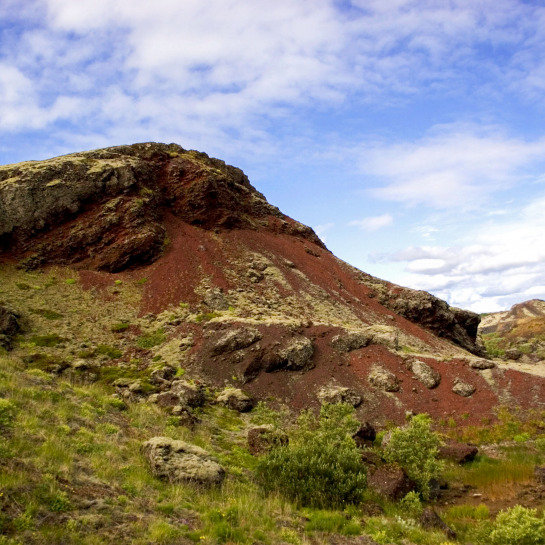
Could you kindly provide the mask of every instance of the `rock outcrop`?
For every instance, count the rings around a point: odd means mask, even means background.
[[[144,143],[73,154],[39,162],[29,162],[0,167],[0,250],[25,259],[29,268],[49,263],[72,264],[113,272],[154,261],[161,255],[166,241],[165,217],[171,214],[190,224],[206,229],[260,228],[269,229],[268,217],[279,218],[285,232],[296,234],[323,248],[321,242],[311,229],[285,217],[253,188],[242,171],[200,152],[188,151],[175,144]],[[48,236],[54,230],[55,236]]]
[[[0,306],[0,347],[9,350],[12,348],[13,337],[20,331],[19,317],[17,313],[2,306]]]

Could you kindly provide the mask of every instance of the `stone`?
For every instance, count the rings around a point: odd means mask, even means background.
[[[406,474],[403,469],[395,464],[387,464],[379,467],[373,471],[369,471],[367,479],[369,488],[388,499],[393,500],[399,500],[408,493],[416,489],[416,485]]]
[[[356,442],[357,446],[361,448],[366,447],[373,443],[376,438],[376,431],[374,427],[368,422],[363,422],[360,426],[356,432],[353,436],[354,441]]]
[[[172,393],[177,394],[179,400],[179,404],[192,408],[201,407],[206,403],[205,387],[201,384],[197,384],[181,379],[173,381],[169,391]]]
[[[215,399],[218,403],[222,404],[231,409],[240,412],[249,412],[255,405],[255,400],[243,392],[242,390],[234,388],[227,388]]]
[[[492,360],[482,359],[479,359],[475,360],[470,360],[469,365],[472,369],[482,370],[491,369],[496,367],[496,365]]]
[[[176,374],[176,368],[170,365],[166,365],[151,372],[150,377],[150,382],[158,386],[166,385],[171,383]]]
[[[11,350],[13,346],[13,338],[20,330],[19,315],[13,311],[2,306],[0,306],[0,348],[3,348],[7,350]]]
[[[463,464],[473,460],[480,450],[474,445],[463,443],[459,443],[455,441],[450,441],[447,443],[439,447],[438,454],[439,457],[444,459],[451,460],[459,464]]]
[[[470,384],[465,382],[458,378],[456,378],[453,385],[452,392],[463,397],[470,397],[476,391],[476,387]]]
[[[206,290],[203,301],[210,309],[218,311],[224,310],[228,310],[229,304],[225,297],[221,288],[211,288]]]
[[[268,364],[266,370],[269,372],[279,370],[307,370],[313,368],[312,358],[314,351],[312,341],[301,335],[290,339],[284,344],[280,346],[272,356],[271,360]]]
[[[436,529],[441,531],[445,533],[447,537],[451,539],[455,539],[457,535],[455,531],[448,526],[440,517],[435,510],[431,507],[425,507],[422,514],[420,518],[420,522],[421,526],[425,529],[431,530]]]
[[[155,437],[142,444],[142,451],[148,462],[155,477],[170,482],[193,482],[208,485],[219,485],[224,481],[225,471],[210,454],[201,448],[186,442],[165,437]]]
[[[153,402],[162,407],[174,407],[180,404],[180,396],[172,391],[167,391],[152,395],[154,399],[147,399],[152,402]]]
[[[317,396],[321,404],[327,403],[331,404],[346,403],[354,407],[358,407],[362,403],[363,399],[361,395],[349,388],[345,387],[332,385],[323,387],[319,390]]]
[[[400,381],[394,374],[383,368],[375,367],[371,372],[369,376],[369,382],[374,386],[378,388],[387,392],[395,392],[399,391],[400,387]]]
[[[431,389],[435,388],[439,385],[441,380],[441,376],[439,372],[427,364],[419,360],[414,360],[411,365],[411,371],[416,377],[426,388]]]
[[[344,352],[348,352],[365,347],[370,343],[371,338],[366,332],[347,332],[345,333],[334,336],[331,341],[331,345],[337,350]]]
[[[229,331],[220,337],[214,344],[212,350],[213,355],[217,355],[232,352],[246,348],[250,346],[262,338],[261,334],[257,329],[249,328],[238,328]]]
[[[275,447],[287,445],[289,441],[286,433],[273,429],[272,426],[261,426],[248,429],[247,439],[249,451],[252,455],[257,456],[267,453]]]

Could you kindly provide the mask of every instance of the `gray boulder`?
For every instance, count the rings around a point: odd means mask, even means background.
[[[209,485],[220,485],[225,478],[225,470],[204,449],[188,443],[166,437],[155,437],[142,444],[142,451],[148,462],[154,476],[160,479],[170,482],[192,482]]]
[[[238,328],[229,331],[219,338],[215,343],[212,349],[212,353],[215,355],[231,352],[246,348],[253,344],[262,338],[261,334],[257,329],[249,328]]]
[[[331,345],[337,350],[344,352],[348,352],[365,347],[370,343],[371,339],[370,335],[364,332],[345,332],[347,333],[336,335],[331,341]]]
[[[217,402],[224,405],[229,408],[241,412],[249,412],[255,405],[255,400],[243,392],[242,390],[234,388],[226,388],[216,399]]]
[[[412,362],[411,368],[412,372],[416,377],[426,388],[431,389],[436,388],[440,384],[441,378],[440,373],[425,363],[419,360],[416,360]]]
[[[301,335],[289,339],[285,344],[279,347],[269,362],[266,370],[269,372],[283,369],[290,370],[307,370],[313,368],[312,358],[314,350],[311,340]]]
[[[369,376],[369,382],[374,386],[378,388],[387,392],[395,392],[399,391],[400,387],[400,381],[394,374],[387,370],[379,367],[375,367],[372,371]]]
[[[344,403],[357,407],[361,404],[363,400],[362,396],[357,393],[353,390],[349,388],[340,386],[325,386],[320,389],[317,395],[318,398],[322,404],[327,403],[333,404]]]
[[[470,397],[476,391],[476,387],[470,384],[465,382],[458,378],[456,378],[453,385],[452,392],[463,397]]]
[[[473,369],[482,370],[495,368],[496,364],[491,360],[483,359],[479,359],[475,360],[471,360],[468,365]]]

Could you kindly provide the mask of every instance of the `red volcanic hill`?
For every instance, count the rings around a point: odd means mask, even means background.
[[[199,152],[187,151],[175,144],[144,143],[73,154],[49,160],[0,167],[0,271],[20,286],[17,274],[73,270],[82,292],[118,312],[124,286],[133,285],[138,292],[129,304],[137,309],[132,322],[118,328],[115,353],[103,365],[125,369],[137,362],[140,370],[172,365],[215,386],[238,386],[259,399],[275,399],[299,408],[316,405],[321,400],[351,399],[361,417],[376,422],[402,421],[407,410],[476,421],[499,405],[507,403],[530,407],[545,398],[545,380],[520,373],[498,369],[476,341],[479,315],[455,308],[425,292],[403,288],[365,274],[332,255],[312,230],[283,214],[254,189],[242,171]],[[8,288],[3,299],[17,310],[30,333],[36,313],[33,291],[23,305]],[[64,338],[88,345],[98,341],[67,331]],[[49,351],[68,360],[79,357],[60,345]]]

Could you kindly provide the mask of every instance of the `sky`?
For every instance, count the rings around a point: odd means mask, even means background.
[[[519,302],[545,295],[545,1],[523,0],[0,0],[0,164],[51,157],[72,152],[138,142],[175,142],[187,149],[198,149],[243,169],[255,187],[284,213],[314,228],[333,254],[368,273],[408,287],[429,291],[456,306],[480,312],[503,310]]]

